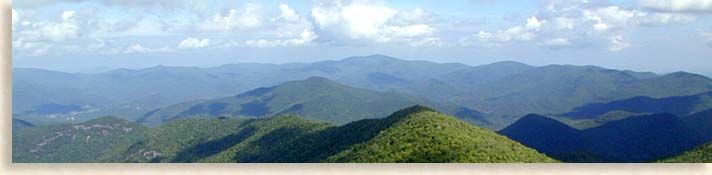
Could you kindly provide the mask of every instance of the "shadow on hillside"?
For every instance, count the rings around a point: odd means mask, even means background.
[[[196,146],[186,149],[181,152],[177,154],[176,158],[173,159],[172,162],[183,162],[181,163],[195,162],[201,159],[206,158],[221,152],[243,141],[247,138],[251,136],[255,133],[256,129],[252,127],[244,129],[238,133],[231,135],[212,141],[196,145]]]
[[[311,133],[296,133],[294,129],[286,128],[280,128],[269,133],[252,143],[248,147],[261,149],[254,155],[238,155],[233,158],[238,162],[271,162],[294,163],[320,162],[333,155],[348,149],[354,145],[366,142],[374,137],[397,122],[411,114],[422,109],[418,108],[410,108],[408,109],[399,111],[386,118],[378,119],[366,119],[354,122],[338,127],[331,127]]]

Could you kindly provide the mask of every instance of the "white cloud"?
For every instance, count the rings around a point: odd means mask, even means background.
[[[20,17],[18,12],[13,8],[12,11],[12,22],[11,27],[12,25],[12,29],[14,32],[16,24],[20,23],[19,22]]]
[[[202,39],[189,37],[181,41],[178,46],[179,49],[185,49],[198,48],[202,48],[207,46],[210,44],[210,40],[208,39]]]
[[[26,55],[37,56],[44,55],[48,53],[51,46],[51,45],[47,43],[37,42],[29,42],[22,39],[17,39],[19,40],[14,40],[12,43],[12,49],[14,50],[23,51],[19,53],[22,55]]]
[[[552,46],[566,46],[571,44],[571,42],[566,38],[552,38],[554,39],[549,39],[545,41],[542,43],[543,45]]]
[[[388,33],[394,35],[398,37],[414,37],[426,35],[433,33],[435,29],[428,25],[422,24],[413,24],[415,25],[401,26],[387,26],[386,29],[386,33]]]
[[[428,37],[426,38],[420,39],[413,41],[409,42],[409,45],[413,47],[436,46],[437,47],[445,45],[444,41],[441,40],[443,39],[436,37]]]
[[[677,12],[703,12],[701,11],[708,12],[712,12],[712,0],[642,0],[639,2],[641,6],[657,10]]]
[[[610,41],[609,51],[614,51],[612,52],[620,51],[624,49],[629,47],[630,45],[629,43],[625,42],[622,35],[613,35],[615,36],[611,36],[607,39]]]
[[[645,13],[635,10],[626,10],[616,6],[610,6],[601,8],[583,10],[583,16],[584,20],[588,20],[596,22],[593,26],[594,29],[601,31],[612,29],[621,29],[627,27],[633,18],[645,15]]]
[[[222,14],[218,13],[213,15],[211,19],[203,22],[199,24],[198,29],[202,31],[213,32],[226,32],[235,30],[240,29],[253,29],[261,26],[263,23],[262,11],[260,6],[252,3],[247,3],[243,8],[239,9],[230,9],[227,15],[223,16]]]
[[[344,20],[353,33],[356,38],[360,35],[368,36],[372,36],[378,34],[380,27],[384,26],[385,23],[395,15],[397,11],[393,9],[387,7],[381,6],[375,6],[357,3],[346,6],[342,8],[342,16]]]
[[[75,12],[73,11],[64,11],[62,15],[61,14],[62,21],[58,23],[51,23],[39,24],[39,26],[42,26],[40,30],[41,35],[48,39],[52,41],[63,41],[69,39],[73,39],[78,37],[80,33],[80,25],[74,20],[74,16]]]
[[[601,1],[570,1],[546,0],[542,2],[542,8],[537,14],[526,19],[525,23],[494,31],[482,31],[461,39],[461,45],[468,46],[475,44],[487,46],[502,46],[512,43],[535,43],[541,46],[574,46],[569,48],[596,47],[605,48],[610,51],[619,51],[628,48],[633,44],[624,36],[635,27],[646,26],[654,27],[688,23],[697,19],[696,15],[655,11],[646,11],[638,9],[628,9]]]
[[[528,19],[526,25],[524,26],[528,29],[533,30],[539,30],[540,27],[541,29],[542,23],[545,23],[545,21],[540,21],[535,17],[537,16],[532,16],[532,17]]]
[[[344,44],[364,42],[389,43],[404,43],[421,41],[421,39],[428,38],[437,30],[431,25],[426,23],[429,15],[424,9],[416,8],[412,11],[406,11],[402,12],[390,7],[388,7],[376,2],[358,1],[347,2],[337,1],[324,2],[322,1],[316,2],[311,12],[317,27],[328,34],[326,40],[336,40]]]
[[[635,20],[639,25],[648,26],[662,26],[674,24],[682,24],[692,22],[696,20],[697,16],[689,14],[674,13],[658,12],[653,13],[648,13],[643,16]]]
[[[564,29],[569,30],[574,29],[576,21],[574,19],[566,17],[555,17],[553,21],[554,24],[557,30],[562,30]]]
[[[129,46],[124,50],[124,53],[129,53],[127,54],[134,53],[148,53],[165,52],[169,52],[173,50],[167,47],[159,48],[151,48],[145,47],[140,44],[133,44]]]
[[[505,30],[490,32],[482,31],[467,38],[464,45],[469,45],[476,41],[472,40],[478,40],[482,42],[486,45],[500,45],[503,43],[513,41],[529,41],[534,40],[537,36],[535,32],[541,28],[545,21],[539,21],[537,17],[533,16],[531,18],[527,19],[527,21],[524,25],[511,27]]]
[[[272,47],[295,46],[300,46],[309,44],[315,39],[318,37],[313,31],[308,30],[304,30],[300,35],[299,38],[288,39],[282,40],[267,40],[263,39],[253,40],[249,40],[245,42],[246,45],[256,47]]]
[[[296,12],[287,5],[285,4],[280,4],[279,7],[281,14],[279,17],[288,21],[296,21],[300,19],[300,16],[296,14]]]

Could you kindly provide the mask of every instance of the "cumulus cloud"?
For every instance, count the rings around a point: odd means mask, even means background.
[[[552,39],[548,39],[541,43],[541,44],[549,46],[566,46],[571,44],[571,43],[568,38],[554,38]]]
[[[327,33],[327,39],[339,41],[346,45],[350,42],[403,43],[411,45],[422,45],[422,44],[408,42],[420,42],[429,37],[431,41],[435,41],[431,35],[437,31],[433,26],[427,23],[428,13],[420,8],[416,8],[412,11],[401,11],[376,2],[356,1],[345,2],[343,1],[317,1],[310,13],[314,19],[316,26],[323,32]]]
[[[529,41],[534,40],[537,36],[535,32],[541,29],[542,25],[547,21],[540,21],[537,17],[533,16],[526,20],[526,23],[522,25],[511,27],[505,30],[497,31],[493,32],[481,31],[471,36],[465,38],[460,44],[467,45],[471,45],[475,43],[480,42],[488,46],[498,46],[504,43],[512,41]]]
[[[294,46],[300,46],[309,44],[315,39],[318,37],[313,31],[308,30],[304,30],[298,38],[289,39],[283,40],[278,39],[276,40],[267,40],[263,39],[253,40],[247,40],[245,43],[246,45],[256,47],[271,47]]]
[[[178,46],[179,49],[189,49],[202,48],[207,46],[210,44],[210,40],[208,39],[202,39],[190,37],[181,41]]]
[[[462,39],[460,44],[467,45],[478,44],[488,46],[501,46],[516,42],[521,43],[531,42],[544,46],[582,45],[606,48],[610,51],[621,51],[632,45],[625,35],[632,29],[639,26],[654,27],[688,23],[697,20],[697,15],[659,11],[647,11],[642,9],[626,8],[602,1],[571,1],[545,0],[541,2],[541,8],[537,14],[527,19],[525,23],[500,30],[492,31],[480,31]]]
[[[140,44],[132,44],[125,49],[123,53],[129,53],[127,54],[136,53],[151,53],[164,52],[168,52],[172,51],[171,49],[167,47],[159,48],[151,48],[145,47]]]
[[[52,41],[63,41],[69,39],[73,39],[78,37],[80,33],[80,26],[75,19],[75,11],[64,11],[61,15],[61,21],[57,23],[50,23],[40,24],[41,27],[39,33],[46,38]]]
[[[679,12],[712,12],[712,0],[642,0],[639,2],[641,6],[652,9],[664,11]]]
[[[226,32],[241,29],[253,29],[259,27],[264,21],[262,14],[262,10],[260,6],[252,3],[249,3],[244,5],[241,9],[230,9],[227,14],[224,15],[219,13],[213,15],[212,18],[199,24],[198,29],[202,31],[215,32]]]
[[[292,9],[286,4],[280,4],[279,7],[281,14],[279,17],[288,21],[296,21],[300,19],[300,16]]]

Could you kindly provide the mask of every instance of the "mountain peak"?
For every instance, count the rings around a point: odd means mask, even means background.
[[[448,115],[442,114],[420,104],[400,110],[387,118],[376,122],[380,124],[386,123],[388,126],[381,130],[373,137],[362,143],[358,144],[326,159],[330,162],[454,162],[556,162],[550,158],[505,137],[488,130],[472,125]]]
[[[400,59],[393,57],[384,55],[376,54],[375,55],[361,56],[355,56],[346,58],[341,61],[343,61],[347,62],[360,61],[375,61],[382,62],[395,61],[400,60]]]
[[[664,76],[669,76],[679,78],[697,78],[708,79],[710,78],[701,75],[687,72],[683,71],[678,71],[666,75]]]
[[[410,107],[399,110],[395,112],[387,118],[391,118],[398,119],[405,118],[414,114],[422,112],[429,112],[427,111],[434,112],[438,112],[428,107],[420,105],[415,105]]]
[[[324,77],[318,76],[312,76],[308,78],[303,81],[312,82],[329,82],[333,81],[329,79]]]
[[[551,118],[544,116],[536,114],[527,114],[506,128],[501,131],[503,131],[512,130],[510,129],[516,128],[520,128],[520,127],[524,128],[542,126],[548,126],[560,128],[572,129],[574,129],[569,126],[563,123]]]
[[[515,61],[507,60],[505,61],[500,61],[488,64],[486,65],[489,66],[532,66],[527,64]]]

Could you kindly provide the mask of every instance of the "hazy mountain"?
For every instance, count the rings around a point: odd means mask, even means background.
[[[425,99],[395,93],[374,91],[346,86],[322,77],[313,77],[300,81],[292,81],[276,86],[256,89],[242,94],[217,99],[191,102],[164,107],[148,113],[137,121],[154,126],[164,122],[182,118],[205,118],[228,117],[260,118],[284,114],[293,114],[305,116],[311,119],[338,124],[344,124],[348,122],[369,118],[378,118],[385,117],[393,111],[417,104],[429,105],[473,123],[486,126],[490,124],[483,114],[467,108],[433,102]]]
[[[260,119],[215,118],[209,119],[183,119],[172,121],[157,128],[144,128],[137,124],[114,118],[100,118],[82,124],[38,126],[21,131],[13,140],[13,162],[554,162],[556,161],[534,150],[493,132],[421,106],[414,106],[394,113],[386,118],[376,119],[365,119],[340,126],[336,126],[292,115],[286,115]]]
[[[678,96],[663,98],[639,97],[603,103],[596,103],[578,107],[574,111],[563,114],[565,116],[570,118],[579,119],[594,118],[605,113],[613,111],[623,111],[637,113],[669,113],[681,116],[691,115],[691,114],[712,108],[712,92],[708,92],[699,94],[687,96]]]
[[[506,76],[473,89],[467,94],[455,99],[455,103],[473,107],[481,111],[497,113],[512,116],[519,116],[529,113],[543,113],[547,114],[568,112],[577,107],[592,103],[605,102],[641,96],[647,96],[656,98],[676,96],[692,95],[710,91],[712,87],[712,81],[706,77],[682,72],[661,76],[641,78],[641,75],[632,75],[627,71],[620,71],[591,66],[580,66],[552,65],[537,68]]]
[[[643,162],[678,154],[695,146],[702,143],[702,139],[679,118],[670,114],[655,114],[630,117],[625,119],[608,122],[600,126],[583,130],[575,130],[555,120],[542,117],[524,117],[500,132],[500,133],[529,146],[561,160],[575,162],[579,161],[632,162]],[[576,155],[585,155],[584,159]]]
[[[72,74],[33,69],[13,68],[13,106],[14,116],[38,124],[57,122],[78,122],[104,115],[115,115],[135,119],[156,108],[191,101],[217,98],[246,92],[253,89],[278,85],[288,81],[301,80],[314,76],[321,76],[349,86],[387,92],[395,92],[439,102],[454,104],[497,116],[504,121],[495,123],[493,128],[501,128],[518,117],[530,113],[557,114],[571,111],[578,107],[593,103],[601,103],[641,96],[657,98],[692,95],[712,91],[712,81],[704,76],[681,72],[664,75],[656,75],[651,73],[614,70],[591,66],[554,65],[537,67],[514,62],[500,62],[487,65],[475,66],[453,63],[436,63],[424,61],[408,61],[381,55],[373,55],[361,57],[352,57],[341,60],[310,63],[278,64],[234,64],[208,68],[158,66],[139,70],[120,69],[96,74]],[[59,114],[43,114],[36,111],[49,104],[82,107],[77,111]]]

